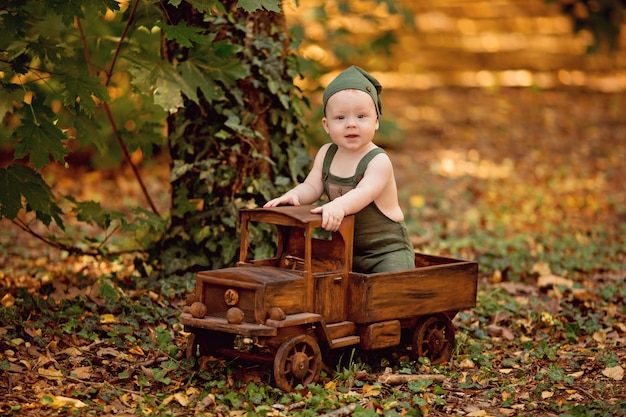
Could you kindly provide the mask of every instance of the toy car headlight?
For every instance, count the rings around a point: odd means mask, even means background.
[[[224,300],[226,304],[230,306],[234,306],[238,303],[239,299],[239,294],[237,290],[233,289],[227,289],[224,294]]]

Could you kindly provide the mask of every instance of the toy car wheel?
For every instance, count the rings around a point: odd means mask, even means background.
[[[320,348],[316,340],[312,337],[308,335],[298,335],[290,338],[281,344],[276,353],[274,361],[274,376],[276,386],[286,392],[290,392],[299,384],[305,386],[318,380],[322,364]]]
[[[454,328],[449,317],[443,314],[436,314],[438,315],[428,316],[420,320],[415,327],[412,340],[412,358],[416,359],[420,357],[428,357],[432,365],[438,365],[448,362],[451,357],[454,345]]]

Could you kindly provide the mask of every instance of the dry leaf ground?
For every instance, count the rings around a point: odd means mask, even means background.
[[[404,352],[391,352],[366,364],[356,357],[325,375],[320,385],[302,398],[273,391],[263,370],[237,367],[221,361],[203,360],[203,369],[178,358],[185,339],[177,320],[183,298],[194,282],[186,279],[147,283],[136,275],[129,260],[110,261],[71,255],[48,247],[3,219],[0,224],[0,415],[320,415],[356,402],[361,415],[454,415],[477,416],[542,415],[602,416],[625,415],[626,321],[626,209],[625,172],[626,145],[626,95],[577,90],[539,91],[528,89],[438,89],[426,91],[387,92],[386,115],[404,128],[402,140],[389,140],[409,226],[421,250],[476,259],[481,265],[478,307],[457,315],[457,350],[452,362],[440,368],[408,361]],[[118,207],[142,201],[135,183],[124,173],[102,173],[75,168],[48,173],[51,182],[62,189]],[[410,381],[393,386],[376,380],[388,366],[398,374],[443,374],[443,381]],[[146,164],[145,174],[163,206],[167,207],[166,174],[158,164]]]

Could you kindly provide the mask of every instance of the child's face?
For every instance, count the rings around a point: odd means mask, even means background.
[[[351,89],[340,91],[331,96],[328,100],[326,106],[326,114],[322,121],[325,130],[330,136],[332,141],[341,148],[352,149],[356,150],[368,144],[373,140],[375,132],[379,127],[379,122],[376,107],[370,95],[363,91]]]

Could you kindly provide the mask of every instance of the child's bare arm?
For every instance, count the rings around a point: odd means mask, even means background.
[[[325,144],[318,152],[315,158],[312,168],[304,182],[293,188],[281,196],[267,202],[263,207],[274,207],[280,205],[292,205],[297,206],[303,204],[311,204],[317,201],[321,196],[323,192],[322,172],[322,168],[324,157],[329,146]]]

